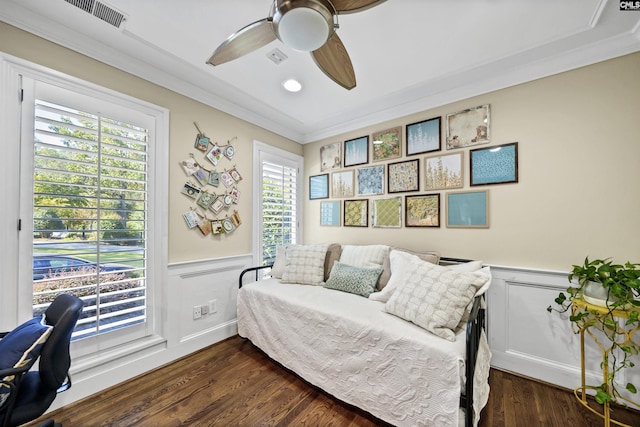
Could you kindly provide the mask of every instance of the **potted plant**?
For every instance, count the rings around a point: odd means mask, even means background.
[[[640,265],[628,262],[624,264],[615,264],[609,259],[598,259],[591,261],[586,257],[582,265],[573,265],[568,277],[571,285],[554,300],[560,308],[547,307],[548,312],[556,311],[562,313],[571,310],[569,318],[575,333],[590,328],[598,330],[602,338],[610,342],[610,352],[603,352],[603,367],[607,364],[605,384],[588,387],[596,391],[595,400],[600,404],[616,401],[630,401],[621,396],[615,380],[617,373],[626,368],[635,366],[633,361],[640,353],[640,345],[637,341],[640,331],[635,334],[636,340],[630,339],[626,333],[640,327],[639,319],[640,311]],[[637,391],[636,386],[629,382],[625,388],[634,395]]]

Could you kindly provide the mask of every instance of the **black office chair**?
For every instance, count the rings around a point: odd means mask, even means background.
[[[68,372],[71,363],[69,351],[71,335],[82,310],[83,302],[77,297],[67,294],[62,294],[57,297],[45,311],[46,324],[53,326],[51,333],[42,347],[39,360],[39,370],[28,370],[30,366],[0,370],[0,379],[11,392],[0,408],[0,419],[2,427],[17,426],[33,420],[44,414],[54,400],[58,392],[64,391],[72,386]],[[14,376],[8,385],[3,378]],[[51,420],[45,425],[54,425]]]

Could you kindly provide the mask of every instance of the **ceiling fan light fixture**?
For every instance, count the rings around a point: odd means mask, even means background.
[[[276,36],[287,46],[299,51],[310,52],[317,50],[325,44],[333,34],[335,30],[334,20],[335,10],[330,2],[326,0],[275,0],[270,13]]]
[[[301,84],[298,80],[294,79],[288,79],[284,81],[283,80],[282,85],[286,91],[294,93],[298,92],[302,89],[302,85]]]

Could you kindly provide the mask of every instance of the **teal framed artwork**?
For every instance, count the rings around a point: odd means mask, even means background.
[[[487,189],[482,191],[456,192],[451,192],[446,194],[446,201],[447,219],[446,226],[449,228],[489,228],[489,193]]]
[[[320,226],[340,226],[341,216],[341,201],[322,201],[320,208]]]
[[[470,185],[472,186],[493,184],[518,183],[518,142],[511,143],[478,149],[470,150]]]

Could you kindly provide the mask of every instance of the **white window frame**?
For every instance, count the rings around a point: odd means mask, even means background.
[[[23,136],[33,138],[33,111],[22,118],[22,107],[33,110],[33,92],[29,86],[36,82],[41,82],[151,116],[156,125],[148,131],[153,135],[153,147],[149,151],[148,220],[147,259],[147,296],[148,300],[147,329],[144,338],[138,339],[132,347],[140,348],[144,341],[151,345],[163,339],[161,308],[167,285],[168,197],[168,181],[169,113],[167,109],[6,54],[0,53],[0,137],[9,142],[6,151],[0,158],[0,164],[5,182],[15,182],[16,186],[6,186],[0,193],[6,204],[12,208],[0,211],[0,238],[4,237],[4,253],[0,260],[0,267],[11,278],[0,285],[0,291],[3,297],[0,303],[0,325],[6,330],[31,317],[32,307],[32,259],[33,213],[32,208],[33,170],[24,166],[28,153],[21,152]],[[131,337],[109,333],[103,335],[101,341],[81,340],[72,342],[72,356],[85,356],[93,359],[92,365],[102,363],[109,354],[104,347],[118,347],[116,351],[121,357]],[[17,232],[19,222],[22,231]]]
[[[302,223],[303,219],[302,202],[304,186],[303,182],[304,160],[302,156],[290,152],[267,144],[259,141],[253,141],[253,180],[252,184],[253,192],[253,248],[252,252],[254,265],[262,265],[262,259],[262,166],[263,161],[298,169],[296,180],[296,192],[297,196],[296,205],[297,218],[296,227],[296,235],[298,238],[298,243],[302,243]]]

